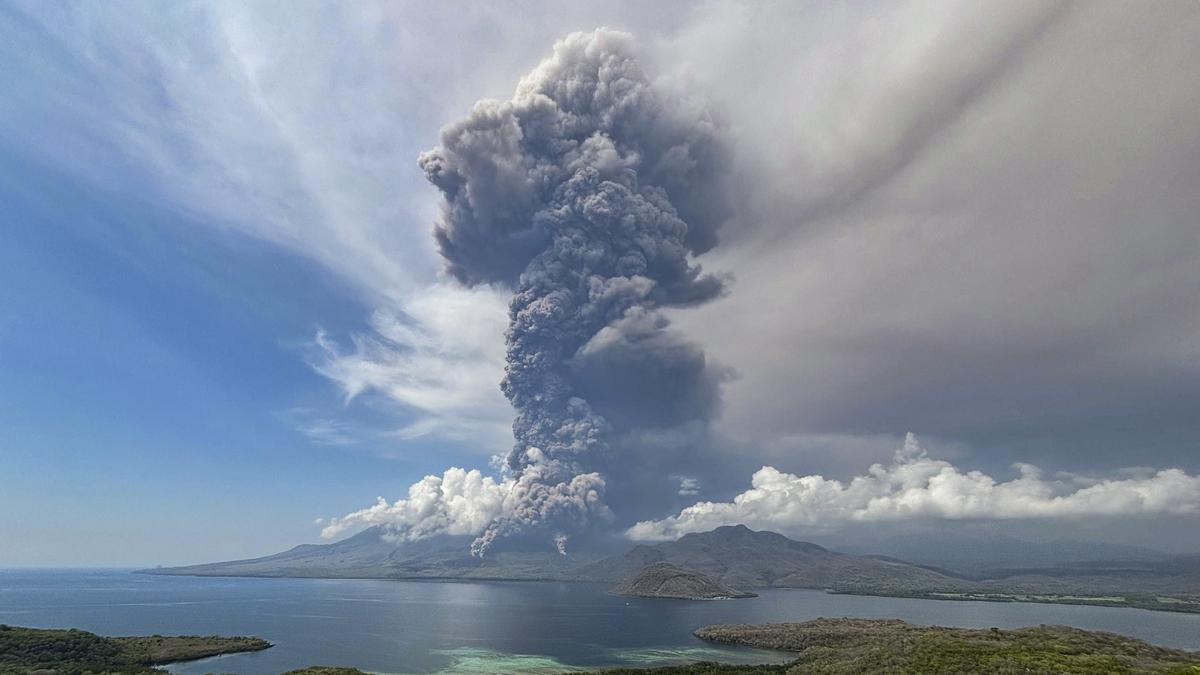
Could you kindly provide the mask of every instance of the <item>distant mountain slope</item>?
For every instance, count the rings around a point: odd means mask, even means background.
[[[727,526],[705,533],[689,534],[674,542],[635,546],[624,555],[605,557],[577,553],[565,556],[552,552],[501,552],[482,559],[469,556],[470,537],[441,536],[410,542],[395,542],[378,526],[333,544],[298,546],[286,552],[260,558],[144,571],[156,574],[215,576],[520,579],[617,582],[654,563],[666,562],[710,576],[721,583],[736,588],[778,586],[782,587],[892,590],[955,589],[959,580],[900,561],[837,553],[813,544],[795,541],[773,532],[755,532],[743,526]]]
[[[172,575],[340,578],[546,580],[616,583],[654,563],[666,562],[710,577],[717,582],[733,588],[780,587],[825,589],[850,593],[964,600],[1026,601],[1135,607],[1174,611],[1200,612],[1200,556],[1173,556],[1163,559],[1083,562],[1047,567],[1017,567],[969,576],[916,565],[896,558],[842,553],[766,531],[756,532],[740,525],[721,527],[709,532],[689,534],[676,541],[634,546],[626,554],[603,557],[594,553],[559,554],[553,551],[495,552],[482,559],[469,556],[470,537],[439,536],[412,542],[396,541],[378,526],[333,544],[300,546],[278,554],[254,559],[143,571]]]
[[[166,574],[244,576],[323,576],[328,573],[339,570],[365,569],[385,564],[396,547],[396,543],[384,541],[378,528],[370,528],[346,539],[329,545],[302,544],[286,551],[264,557],[179,567],[150,570],[156,573]]]
[[[962,580],[896,560],[838,553],[814,544],[795,541],[777,533],[751,530],[743,525],[719,527],[709,532],[688,534],[673,542],[636,546],[623,556],[610,557],[580,570],[585,577],[607,580],[621,579],[651,563],[667,562],[706,574],[727,585],[739,588],[763,587],[828,588],[851,590],[870,588],[875,591],[958,588]]]
[[[702,600],[755,597],[756,594],[738,590],[721,583],[704,574],[682,568],[667,562],[660,562],[650,564],[624,580],[611,591],[615,594],[626,596],[668,598]]]
[[[346,578],[425,578],[538,579],[576,580],[576,568],[594,561],[599,556],[582,554],[562,555],[556,552],[503,552],[480,559],[469,555],[471,536],[439,536],[413,541],[398,541],[387,535],[383,527],[375,526],[341,541],[322,545],[302,545],[281,553],[259,558],[177,567],[149,569],[142,572],[163,575]]]
[[[1192,611],[1200,610],[1200,555],[1170,557],[1159,560],[1128,560],[1092,561],[1046,567],[1011,568],[994,571],[977,585],[984,589],[1002,588],[1027,592],[1057,591],[1067,593],[1077,593],[1084,591],[1095,594],[1122,595],[1134,593],[1163,595],[1188,600]]]
[[[849,553],[886,555],[922,565],[935,567],[977,577],[991,576],[995,571],[1014,568],[1043,568],[1099,561],[1117,561],[1142,562],[1161,561],[1171,557],[1166,553],[1142,547],[1098,542],[1063,539],[1047,542],[1033,542],[999,534],[940,532],[936,533],[911,533],[900,536],[874,537],[866,540],[836,543],[834,548]]]

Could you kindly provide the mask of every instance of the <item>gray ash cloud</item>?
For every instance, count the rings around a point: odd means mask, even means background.
[[[440,146],[421,155],[419,164],[444,197],[443,214],[434,232],[449,275],[466,284],[501,284],[513,288],[503,391],[518,412],[513,425],[515,443],[505,463],[514,480],[513,506],[478,538],[472,550],[483,555],[497,538],[522,533],[577,531],[612,514],[603,499],[609,483],[640,466],[635,430],[709,419],[719,407],[719,384],[725,373],[707,362],[702,351],[671,330],[660,309],[700,304],[722,293],[722,280],[703,273],[692,257],[714,247],[720,226],[732,215],[726,178],[731,157],[721,127],[701,105],[657,89],[638,64],[630,35],[601,29],[569,36],[555,46],[553,55],[522,79],[511,101],[480,100],[467,117],[444,128]]]

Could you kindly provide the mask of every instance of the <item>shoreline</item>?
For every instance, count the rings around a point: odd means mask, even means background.
[[[753,591],[768,589],[818,591],[834,595],[843,595],[956,602],[983,602],[1082,606],[1140,610],[1178,614],[1200,614],[1200,603],[1174,599],[1170,602],[1142,603],[1130,602],[1127,597],[1121,601],[1106,600],[1112,596],[1096,596],[1092,598],[1075,595],[1042,594],[1036,599],[1023,599],[1015,596],[1036,594],[1022,593],[944,591],[923,591],[907,593],[872,592],[854,589],[818,588],[791,586],[751,586],[746,589]],[[209,574],[162,572],[151,569],[134,569],[129,573],[157,576],[204,578],[363,580],[449,583],[511,582],[528,583],[563,583],[605,585],[609,582],[577,579],[538,578],[421,576],[411,577],[340,575],[335,576],[263,574],[235,574],[217,573]],[[668,599],[649,596],[627,596],[651,599]]]
[[[161,673],[160,666],[197,661],[210,658],[263,651],[275,647],[273,643],[257,636],[175,635],[108,636],[75,628],[36,628],[0,624],[0,672],[51,671],[78,672],[82,663],[88,671],[122,673]]]

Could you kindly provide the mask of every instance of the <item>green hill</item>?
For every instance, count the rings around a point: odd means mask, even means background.
[[[81,630],[59,630],[24,628],[0,625],[0,675],[37,672],[47,675],[81,675],[89,673],[114,673],[126,675],[162,674],[154,665],[204,658],[223,654],[262,650],[270,647],[272,643],[253,637],[185,636],[105,637]]]
[[[899,620],[821,619],[802,623],[710,626],[696,631],[697,637],[713,643],[797,652],[797,660],[771,671],[790,675],[880,673],[914,674],[923,673],[1072,673],[1076,674],[1151,673],[1200,673],[1200,653],[1158,647],[1141,640],[1113,634],[1059,626],[1044,626],[1007,630],[916,626]],[[684,670],[673,672],[755,672],[732,670]]]

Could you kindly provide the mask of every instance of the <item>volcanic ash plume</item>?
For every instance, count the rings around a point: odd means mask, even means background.
[[[603,329],[610,344],[615,332],[649,329],[669,337],[658,308],[704,302],[722,292],[720,280],[703,274],[689,258],[715,246],[717,229],[730,213],[724,181],[729,157],[720,130],[703,108],[655,89],[640,69],[627,34],[599,30],[571,35],[554,47],[554,55],[521,80],[512,101],[480,100],[466,118],[443,129],[440,146],[421,155],[419,164],[444,197],[443,214],[434,231],[449,274],[465,284],[498,283],[514,289],[507,335],[507,366],[501,388],[518,412],[513,425],[515,443],[505,462],[512,488],[505,512],[476,539],[472,552],[482,555],[497,537],[551,527],[558,534],[610,516],[603,500],[607,471],[624,461],[610,440],[617,429],[581,395],[577,357]],[[642,338],[621,342],[626,345],[662,345]]]

